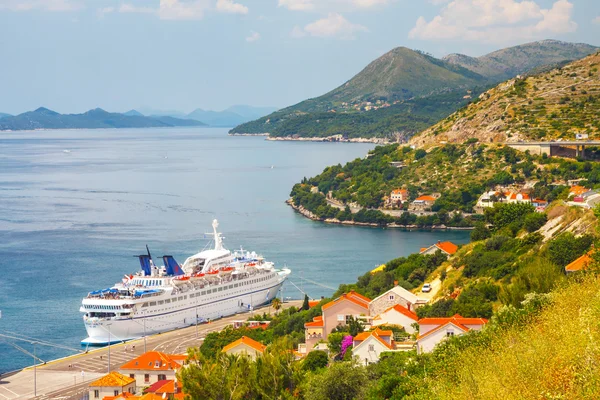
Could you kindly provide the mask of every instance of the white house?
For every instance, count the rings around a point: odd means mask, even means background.
[[[123,393],[135,393],[136,385],[135,379],[121,374],[118,372],[114,371],[93,382],[89,386],[89,400],[100,399],[109,396],[117,396]]]
[[[388,330],[387,331],[377,329],[369,332],[363,332],[354,337],[353,344],[352,355],[357,358],[360,363],[366,365],[378,362],[382,352],[394,351],[393,332]]]
[[[417,350],[419,354],[433,351],[436,345],[448,337],[461,335],[471,330],[481,330],[488,320],[483,318],[465,318],[456,313],[453,317],[447,318],[424,318],[419,321],[419,335],[417,339]]]
[[[382,313],[391,307],[397,305],[401,305],[410,311],[414,311],[419,307],[427,303],[429,299],[422,298],[398,285],[396,286],[374,299],[369,304],[369,315],[376,316]]]
[[[149,351],[121,366],[119,370],[124,374],[128,375],[136,381],[137,388],[143,388],[162,380],[174,380],[176,376],[176,372],[184,365],[187,355],[177,355],[167,354],[156,351]]]
[[[416,331],[412,325],[418,321],[418,317],[416,314],[400,304],[396,304],[395,306],[389,308],[380,314],[374,317],[372,321],[372,326],[378,326],[385,325],[389,326],[391,325],[403,327],[406,332],[412,334]]]

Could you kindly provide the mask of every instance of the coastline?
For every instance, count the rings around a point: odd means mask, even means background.
[[[384,138],[357,138],[341,139],[337,136],[323,137],[271,137],[269,133],[228,133],[229,136],[265,136],[267,141],[294,141],[317,142],[351,143],[365,143],[384,144],[388,144],[392,142]]]
[[[410,230],[449,230],[466,231],[473,230],[473,227],[449,227],[445,225],[434,225],[430,227],[420,227],[417,225],[400,225],[393,223],[382,225],[374,223],[367,223],[351,221],[341,221],[337,219],[321,219],[317,217],[310,211],[301,206],[296,206],[291,198],[285,201],[285,202],[297,212],[305,217],[314,221],[322,222],[332,224],[351,226],[359,226],[381,228],[390,228]]]

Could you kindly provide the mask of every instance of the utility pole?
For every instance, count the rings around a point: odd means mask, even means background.
[[[35,353],[36,355],[36,342],[33,342],[33,352],[34,372],[34,397],[37,397],[37,373],[36,369],[37,363]]]

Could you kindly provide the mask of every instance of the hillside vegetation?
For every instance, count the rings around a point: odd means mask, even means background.
[[[402,47],[394,49],[374,61],[354,77],[339,87],[317,98],[310,99],[234,128],[230,133],[267,133],[275,137],[325,137],[339,134],[350,138],[361,137],[372,137],[404,139],[445,117],[491,86],[518,73],[526,72],[544,65],[581,58],[596,50],[593,46],[551,41],[542,41],[502,50],[477,58],[460,55],[452,55],[440,60],[429,55]]]
[[[588,134],[590,139],[598,139],[600,135],[600,121],[597,117],[600,109],[600,52],[553,70],[536,75],[514,79],[503,83],[481,94],[477,100],[411,139],[411,143],[423,147],[433,146],[442,142],[461,143],[471,138],[478,138],[481,142],[575,139],[576,134]]]

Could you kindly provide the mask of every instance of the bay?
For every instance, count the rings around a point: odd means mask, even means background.
[[[270,142],[261,137],[229,137],[225,129],[195,128],[0,132],[0,333],[7,335],[17,334],[76,349],[86,336],[79,310],[80,301],[89,291],[108,287],[139,268],[135,255],[144,252],[147,243],[154,257],[169,253],[180,261],[208,245],[212,219],[218,218],[227,248],[256,250],[280,266],[286,265],[292,269],[291,282],[313,297],[329,296],[340,283],[354,282],[358,276],[393,258],[410,254],[439,240],[451,240],[457,243],[468,243],[468,232],[408,231],[329,225],[311,221],[299,215],[284,203],[294,183],[319,173],[324,167],[365,156],[373,144],[292,142]],[[0,373],[31,365],[32,359],[0,338]],[[37,345],[37,353],[44,361],[71,354],[68,349]],[[285,284],[283,297],[301,298],[302,294],[293,284]],[[32,351],[30,343],[7,340]]]

